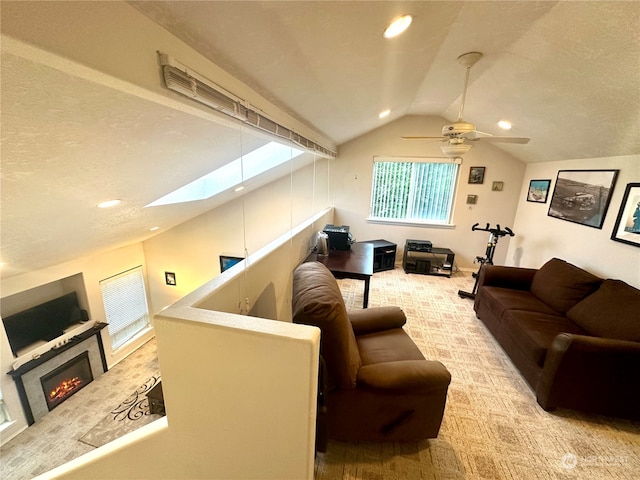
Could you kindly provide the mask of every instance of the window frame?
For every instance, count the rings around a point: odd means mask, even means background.
[[[369,214],[366,220],[370,223],[389,224],[393,225],[424,226],[436,228],[455,228],[454,218],[457,192],[459,184],[462,159],[459,157],[450,158],[446,157],[384,156],[374,156],[372,164],[372,174],[369,209]],[[423,220],[415,218],[388,218],[372,216],[376,185],[375,180],[375,173],[376,163],[392,163],[425,163],[452,164],[456,165],[455,173],[452,182],[452,191],[447,220],[442,222],[431,220]]]

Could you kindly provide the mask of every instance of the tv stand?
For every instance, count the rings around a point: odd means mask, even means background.
[[[416,273],[426,275],[444,276],[450,278],[453,271],[455,257],[455,253],[451,250],[447,248],[439,248],[430,246],[432,242],[416,240],[406,240],[402,265],[405,273]]]

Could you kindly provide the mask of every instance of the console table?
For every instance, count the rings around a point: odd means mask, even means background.
[[[336,279],[341,279],[346,278],[364,280],[364,293],[363,308],[367,308],[369,296],[370,279],[373,274],[374,247],[371,243],[359,242],[351,245],[350,250],[330,250],[328,256],[322,256],[312,252],[304,261],[317,261],[324,264],[332,273]]]

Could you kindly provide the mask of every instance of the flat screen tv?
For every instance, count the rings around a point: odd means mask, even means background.
[[[70,325],[88,320],[87,312],[80,309],[76,293],[73,292],[2,319],[13,354],[17,356],[20,350],[39,341],[50,341],[62,335]]]
[[[225,271],[230,268],[244,259],[243,257],[239,257],[220,255],[220,269],[221,273]]]

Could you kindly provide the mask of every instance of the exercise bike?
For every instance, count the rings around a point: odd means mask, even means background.
[[[490,232],[489,239],[484,257],[476,257],[475,262],[480,264],[479,270],[471,275],[475,278],[474,286],[472,292],[458,291],[458,295],[462,298],[469,298],[474,299],[477,292],[478,284],[481,270],[484,265],[493,265],[493,257],[499,238],[507,235],[514,236],[513,231],[506,226],[503,231],[498,223],[495,228],[490,228],[490,224],[488,222],[485,228],[479,228],[477,223],[472,226],[472,231],[485,231]]]

